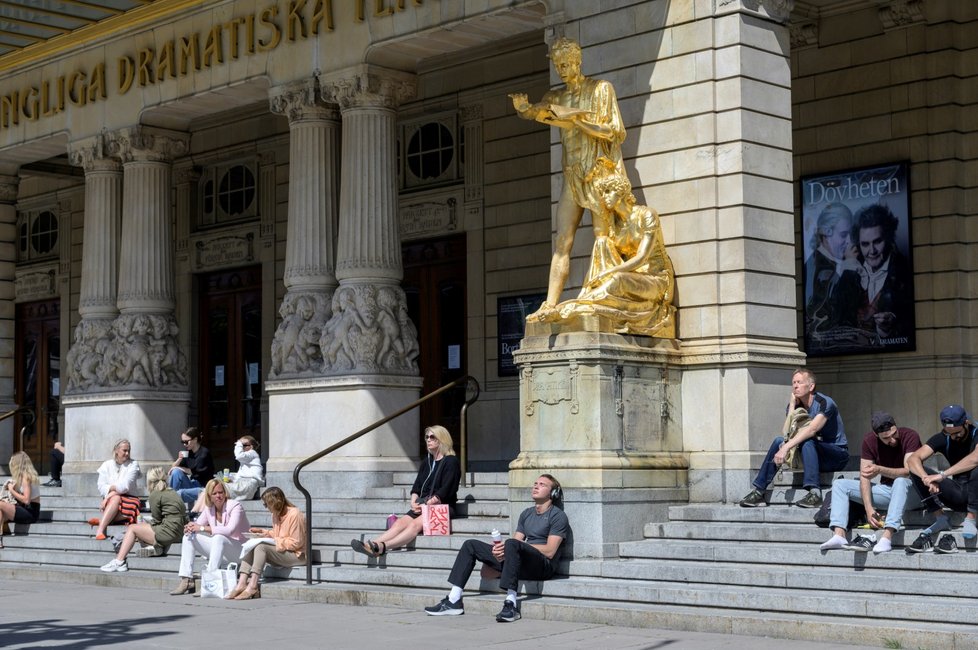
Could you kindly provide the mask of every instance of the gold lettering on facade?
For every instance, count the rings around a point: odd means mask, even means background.
[[[93,102],[100,98],[104,100],[107,96],[105,77],[105,62],[100,62],[95,67],[92,72],[87,94],[88,102]]]
[[[320,24],[324,22],[326,31],[332,32],[334,28],[332,9],[332,0],[317,0],[313,13],[311,21],[311,33],[317,36],[320,32]]]
[[[12,94],[0,97],[0,127],[7,128],[12,125],[19,125],[19,92],[15,90]]]
[[[258,40],[259,51],[265,51],[275,49],[279,44],[281,40],[281,28],[273,19],[278,16],[278,5],[273,5],[263,10],[260,15],[259,20],[260,24],[267,27],[271,30],[271,37],[268,41],[262,38]]]
[[[196,32],[187,37],[182,37],[179,52],[179,65],[180,75],[186,75],[188,72],[188,59],[192,64],[193,70],[201,70],[201,64],[199,52],[199,36]]]
[[[393,7],[387,5],[387,0],[375,0],[374,5],[374,11],[373,16],[376,17],[391,15],[394,13]]]
[[[304,17],[302,13],[305,8],[307,0],[293,0],[289,2],[287,22],[287,39],[290,41],[295,41],[297,28],[300,36],[305,39],[307,35]]]
[[[245,17],[247,53],[251,54],[255,54],[255,17],[253,13]]]
[[[211,67],[214,63],[215,57],[217,63],[224,63],[222,32],[224,28],[220,25],[216,25],[209,31],[202,54],[202,62],[205,67]]]
[[[157,81],[163,81],[168,74],[170,78],[177,78],[177,72],[175,65],[174,41],[167,41],[163,46],[160,51],[157,59],[156,74]]]
[[[39,90],[35,87],[31,87],[21,96],[21,114],[29,121],[36,121],[39,117],[40,112],[39,107]]]
[[[238,27],[246,21],[242,18],[236,18],[224,24],[229,36],[229,43],[230,55],[232,59],[237,60],[239,57],[239,31]]]
[[[67,92],[68,100],[74,105],[85,106],[87,97],[85,83],[86,76],[84,72],[80,70],[76,70],[69,74],[67,81]]]
[[[135,77],[135,63],[130,57],[124,56],[118,59],[119,94],[125,94],[129,90]]]
[[[151,65],[155,56],[154,51],[150,48],[145,48],[138,51],[137,55],[138,59],[137,70],[138,68],[138,82],[141,87],[155,82],[155,76]]]

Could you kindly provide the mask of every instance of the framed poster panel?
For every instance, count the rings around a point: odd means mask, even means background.
[[[914,291],[909,200],[909,163],[902,162],[801,178],[804,263],[804,332],[806,353],[812,357],[862,353],[908,351],[915,349]]]
[[[546,293],[497,298],[497,370],[500,377],[518,375],[518,370],[513,359],[513,351],[519,349],[520,342],[524,336],[526,317],[538,310],[546,297]]]

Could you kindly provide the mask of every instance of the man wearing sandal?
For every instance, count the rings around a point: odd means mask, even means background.
[[[544,473],[534,483],[530,492],[535,505],[521,512],[515,534],[508,540],[489,543],[473,539],[465,541],[456,557],[448,582],[453,586],[448,595],[436,605],[425,608],[426,614],[435,616],[464,614],[462,591],[474,568],[476,560],[481,560],[484,565],[501,572],[499,587],[507,592],[502,609],[496,617],[496,622],[513,622],[522,618],[517,603],[518,580],[548,580],[555,574],[560,547],[569,534],[569,521],[562,509],[554,504],[560,503],[562,496],[560,484],[553,476]]]

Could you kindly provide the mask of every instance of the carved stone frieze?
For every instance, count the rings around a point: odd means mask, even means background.
[[[817,46],[819,34],[818,29],[818,24],[814,22],[806,22],[802,23],[794,23],[789,26],[790,42],[792,49],[797,49],[806,47]]]
[[[285,296],[279,310],[282,319],[275,333],[271,347],[271,378],[279,378],[297,376],[313,373],[318,374],[322,366],[322,355],[320,349],[320,342],[324,325],[331,315],[332,291],[314,292],[290,292]]]
[[[341,109],[370,107],[395,109],[403,102],[413,98],[416,92],[416,81],[413,74],[366,65],[320,76],[321,92],[326,102],[339,104]]]
[[[885,31],[903,28],[911,25],[925,22],[925,18],[923,10],[923,2],[920,0],[893,0],[889,5],[881,7],[878,11],[879,17]]]
[[[0,174],[0,203],[11,203],[16,202],[18,194],[19,178],[18,176],[5,175]]]
[[[178,157],[185,155],[189,148],[189,135],[184,133],[141,126],[133,126],[106,134],[106,145],[109,153],[119,158],[123,163],[137,160],[161,162],[169,162]]]
[[[324,327],[320,345],[323,357],[323,373],[328,375],[374,373],[415,375],[418,371],[417,358],[419,351],[416,328],[407,314],[406,298],[402,289],[395,285],[351,284],[340,286],[333,295],[331,317]]]
[[[171,314],[122,314],[113,320],[83,319],[76,328],[73,343],[66,357],[67,392],[81,392],[142,386],[156,388],[185,389],[188,385],[187,359],[178,342],[179,327]]]
[[[318,83],[315,78],[305,80],[277,87],[270,90],[270,110],[274,113],[284,115],[289,119],[290,123],[305,120],[327,120],[336,121],[340,118],[335,107],[327,105],[318,100],[319,90]]]
[[[68,158],[72,165],[82,167],[86,172],[103,171],[121,171],[121,165],[118,161],[111,157],[104,133],[71,143],[68,147]]]

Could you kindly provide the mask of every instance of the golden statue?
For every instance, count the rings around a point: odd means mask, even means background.
[[[539,103],[529,105],[526,94],[510,94],[514,107],[522,118],[535,120],[559,128],[563,152],[562,164],[564,175],[564,183],[556,211],[556,232],[546,300],[538,312],[527,317],[528,322],[548,320],[552,316],[568,277],[573,240],[585,209],[597,204],[585,179],[599,156],[612,160],[624,174],[621,159],[621,144],[626,137],[613,86],[609,82],[585,77],[581,73],[581,48],[571,39],[559,38],[550,47],[550,58],[565,87],[549,91]]]
[[[562,37],[552,44],[550,57],[566,87],[548,92],[539,103],[530,105],[524,94],[511,94],[514,106],[521,118],[536,120],[559,128],[563,147],[564,182],[556,213],[557,229],[546,300],[538,311],[526,318],[528,323],[558,322],[589,315],[597,315],[609,321],[611,331],[664,338],[675,338],[674,271],[663,242],[658,214],[647,206],[637,205],[621,160],[621,147],[625,134],[614,91],[610,83],[585,77],[580,73],[581,53],[579,44]],[[591,210],[595,239],[590,268],[579,297],[557,304],[567,280],[573,239],[585,208]]]

